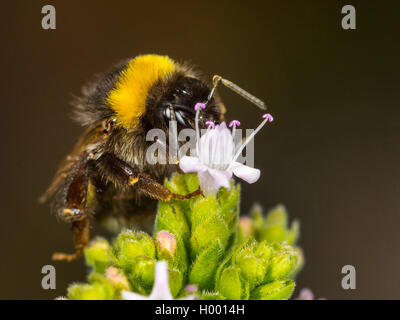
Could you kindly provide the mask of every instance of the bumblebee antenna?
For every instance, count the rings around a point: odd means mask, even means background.
[[[232,82],[226,79],[225,79],[218,75],[214,75],[213,80],[213,87],[207,99],[207,102],[211,99],[220,81],[225,86],[241,96],[263,110],[267,110],[264,102],[259,99]]]

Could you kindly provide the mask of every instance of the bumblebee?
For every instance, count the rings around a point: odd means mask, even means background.
[[[206,101],[208,107],[203,111],[199,126],[204,128],[207,121],[218,123],[222,120],[225,108],[215,92],[216,85],[220,81],[249,100],[256,99],[232,83],[220,77],[214,78],[213,86],[209,86],[189,64],[176,62],[167,56],[151,55],[143,55],[118,63],[108,72],[99,76],[83,88],[81,96],[73,100],[73,119],[83,126],[85,130],[72,151],[61,164],[51,184],[40,200],[43,202],[54,195],[55,210],[61,219],[71,224],[76,252],[72,254],[58,253],[53,254],[53,259],[71,261],[81,256],[89,241],[90,220],[114,217],[124,224],[131,224],[140,229],[148,229],[152,224],[156,210],[157,200],[166,201],[173,199],[187,199],[201,194],[201,190],[185,195],[176,194],[163,187],[162,182],[178,167],[173,164],[149,164],[146,160],[146,152],[152,142],[146,141],[146,133],[153,128],[160,128],[168,134],[170,120],[175,120],[179,128],[193,128],[195,113],[193,107],[196,103]],[[253,100],[256,104],[263,102]]]

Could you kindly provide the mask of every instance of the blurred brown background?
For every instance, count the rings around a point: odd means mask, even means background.
[[[80,93],[80,86],[95,73],[102,71],[120,59],[143,53],[167,54],[176,59],[189,59],[208,75],[221,74],[266,100],[276,121],[256,137],[256,167],[262,169],[262,177],[256,185],[244,185],[242,208],[245,213],[256,200],[267,208],[283,202],[287,207],[291,217],[302,220],[300,245],[305,249],[306,265],[298,279],[298,288],[311,287],[316,295],[332,299],[400,299],[400,203],[399,96],[399,4],[387,1],[300,1],[226,2],[122,1],[70,1],[2,0],[0,65],[2,74],[0,82],[3,150],[1,160],[0,299],[49,299],[65,294],[68,282],[85,280],[86,270],[82,261],[71,263],[54,263],[49,259],[53,251],[73,249],[69,227],[50,215],[48,206],[40,206],[36,200],[48,184],[59,162],[70,150],[82,130],[68,119],[70,95]],[[229,109],[228,119],[241,118],[244,128],[255,127],[259,122],[259,111],[227,90],[220,93]],[[44,291],[41,287],[41,267],[46,264],[55,264],[57,271],[57,290]],[[341,6],[352,3],[357,9],[357,30],[344,31],[341,27]],[[46,31],[41,28],[41,7],[46,4],[54,4],[57,11],[57,29]],[[355,265],[357,272],[357,289],[345,291],[341,287],[341,267],[347,264]]]

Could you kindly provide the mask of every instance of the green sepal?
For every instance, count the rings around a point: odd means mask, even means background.
[[[287,279],[285,280],[277,280],[273,282],[260,286],[253,290],[251,294],[250,299],[255,300],[287,300],[292,296],[295,286],[294,280]]]
[[[243,289],[242,284],[240,277],[240,269],[232,266],[227,268],[222,272],[221,277],[219,282],[219,286],[217,289],[224,297],[230,300],[237,300],[241,299]]]
[[[215,292],[211,291],[212,292],[206,291],[205,291],[201,294],[200,299],[201,300],[225,300],[225,297],[220,294],[219,292]]]
[[[145,295],[148,295],[151,291],[154,282],[155,266],[156,260],[147,256],[140,256],[135,258],[131,273],[130,271],[128,276],[131,284],[135,291]]]
[[[168,268],[169,279],[169,283],[172,296],[175,298],[178,296],[183,286],[183,279],[184,281],[183,274],[177,269]]]
[[[190,241],[192,252],[191,256],[194,258],[204,249],[208,247],[214,239],[219,239],[221,244],[221,245],[225,246],[229,236],[231,236],[227,225],[223,218],[218,215],[215,212],[210,214],[208,218],[196,228],[192,230],[192,235]]]
[[[223,247],[218,239],[215,239],[210,245],[199,254],[193,263],[189,275],[189,283],[193,284],[197,284],[200,290],[211,289],[214,282],[215,274],[217,268],[222,256],[223,252]]]

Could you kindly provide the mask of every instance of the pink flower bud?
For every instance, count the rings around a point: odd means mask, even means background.
[[[108,267],[106,271],[106,279],[110,281],[112,285],[120,289],[124,290],[128,290],[129,288],[129,284],[127,279],[123,273],[118,269],[114,267]]]
[[[161,252],[167,252],[172,255],[174,255],[177,246],[177,242],[173,234],[170,233],[166,231],[162,231],[157,234],[156,239],[157,244],[160,251]]]
[[[251,219],[247,217],[241,217],[239,221],[239,227],[245,237],[247,237],[253,234],[253,227]]]

